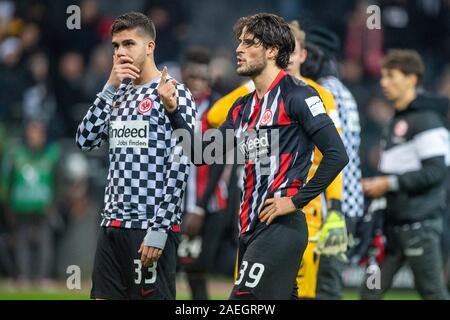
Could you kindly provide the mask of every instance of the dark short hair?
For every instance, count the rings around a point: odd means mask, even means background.
[[[284,70],[288,66],[290,57],[295,48],[295,40],[288,23],[283,18],[273,14],[265,13],[259,13],[250,16],[242,17],[236,22],[233,29],[237,38],[241,36],[244,28],[246,28],[246,33],[253,35],[256,40],[256,44],[262,44],[264,48],[275,47],[279,50],[278,55],[276,58],[276,65]]]
[[[381,64],[381,69],[396,69],[400,70],[403,74],[408,75],[412,74],[417,76],[418,80],[421,79],[425,71],[425,67],[422,59],[418,52],[414,50],[406,49],[393,49],[388,52],[383,58]]]
[[[141,13],[137,12],[128,12],[116,18],[113,23],[111,27],[111,34],[113,35],[121,31],[139,28],[140,29],[154,40],[156,40],[156,32],[154,24],[152,20],[147,16]]]
[[[211,54],[209,49],[205,47],[199,46],[195,46],[187,49],[184,53],[182,59],[182,67],[183,67],[190,63],[194,63],[198,64],[207,65],[210,63],[211,59]]]

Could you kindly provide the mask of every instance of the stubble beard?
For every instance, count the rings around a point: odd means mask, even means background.
[[[261,74],[264,69],[265,69],[267,65],[267,61],[264,59],[260,59],[262,60],[257,61],[252,65],[249,66],[245,69],[239,69],[239,66],[236,71],[238,75],[243,76],[251,77],[255,77]]]

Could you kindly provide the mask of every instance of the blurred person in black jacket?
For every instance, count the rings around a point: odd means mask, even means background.
[[[363,286],[362,299],[380,299],[391,286],[395,275],[406,261],[412,269],[418,293],[425,299],[448,299],[448,293],[444,284],[441,246],[441,237],[443,230],[443,214],[446,207],[446,181],[447,173],[446,164],[449,154],[449,136],[441,116],[436,111],[436,106],[440,105],[441,99],[425,94],[418,93],[417,86],[424,72],[424,64],[417,52],[409,50],[393,50],[384,58],[381,69],[381,86],[385,95],[393,104],[396,110],[394,117],[385,129],[381,143],[382,148],[379,166],[380,176],[363,179],[364,192],[367,197],[376,198],[385,196],[386,204],[384,232],[386,236],[386,249],[385,258],[381,266],[381,287],[372,289]]]

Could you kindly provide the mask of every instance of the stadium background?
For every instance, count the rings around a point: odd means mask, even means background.
[[[91,270],[107,169],[106,147],[87,156],[78,152],[74,142],[76,127],[96,94],[101,90],[109,75],[112,60],[109,27],[115,16],[128,11],[139,11],[149,14],[155,23],[157,31],[156,62],[160,65],[168,65],[170,73],[179,79],[179,61],[184,50],[194,44],[209,47],[214,55],[211,64],[211,79],[214,89],[223,94],[238,86],[241,81],[235,74],[233,23],[241,16],[262,11],[279,14],[287,20],[298,19],[305,30],[312,25],[324,25],[336,32],[341,39],[340,70],[342,78],[357,100],[361,119],[362,135],[361,157],[364,177],[375,173],[378,156],[378,143],[381,129],[394,112],[383,98],[378,84],[380,59],[389,48],[414,48],[422,54],[426,65],[426,73],[423,83],[425,89],[450,97],[450,1],[438,0],[345,1],[327,0],[316,1],[296,0],[236,0],[218,1],[196,0],[174,0],[164,1],[138,0],[30,1],[22,0],[10,1],[0,0],[0,161],[5,162],[9,153],[23,140],[25,123],[30,119],[38,118],[46,123],[49,138],[61,148],[55,204],[48,217],[52,254],[49,261],[51,278],[37,286],[19,287],[12,277],[15,269],[12,249],[16,242],[14,226],[8,223],[8,208],[3,206],[0,213],[0,298],[87,298]],[[79,265],[83,279],[81,291],[65,289],[67,265]],[[216,298],[225,298],[228,292],[230,280],[221,269],[218,261],[217,279],[211,286]],[[74,4],[81,8],[81,30],[69,30],[65,24],[69,16],[65,9]],[[369,30],[365,24],[370,15],[366,10],[369,5],[378,5],[381,9],[381,29]],[[362,270],[348,268],[343,276],[348,288],[359,286]],[[413,286],[409,272],[406,268],[397,278],[394,287],[408,289]],[[418,298],[415,294],[391,294],[388,298]],[[180,278],[180,299],[186,290]],[[356,292],[349,290],[346,298],[356,298]]]

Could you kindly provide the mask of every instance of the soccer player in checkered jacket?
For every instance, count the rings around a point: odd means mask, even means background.
[[[173,138],[170,122],[166,116],[163,105],[176,103],[189,126],[194,128],[195,106],[189,90],[168,75],[166,66],[161,73],[154,63],[155,37],[155,28],[152,21],[143,14],[133,12],[117,17],[112,26],[112,44],[114,48],[113,67],[109,80],[82,121],[77,132],[77,143],[80,148],[87,151],[100,147],[104,141],[109,141],[109,167],[102,218],[93,271],[91,298],[100,299],[174,299],[178,236],[180,220],[180,209],[189,171],[189,161]]]

